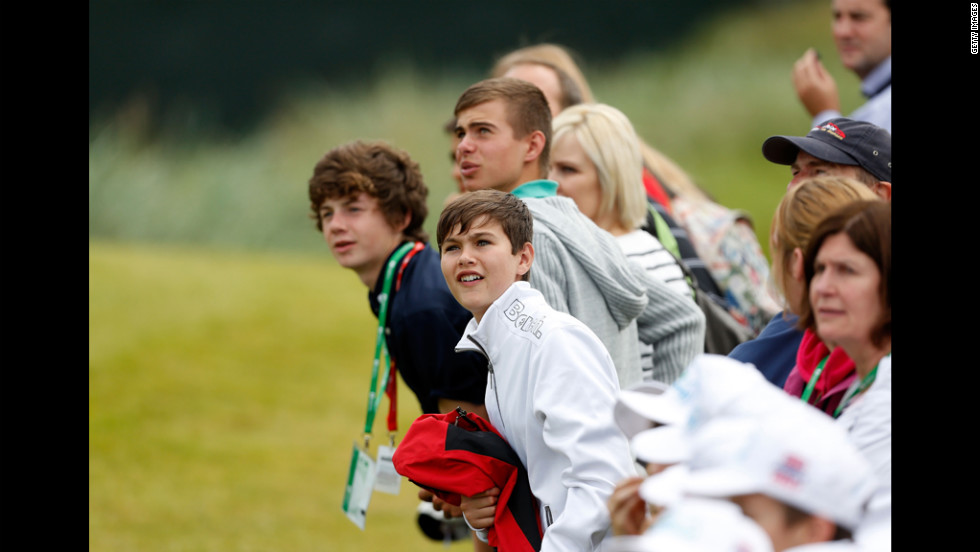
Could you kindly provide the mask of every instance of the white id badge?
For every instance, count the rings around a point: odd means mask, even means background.
[[[366,451],[355,442],[352,455],[343,503],[343,509],[349,519],[364,531],[366,515],[374,485],[376,470],[374,461]]]
[[[378,456],[376,474],[376,479],[374,485],[374,489],[383,492],[395,495],[399,494],[402,477],[395,469],[392,460],[396,447],[383,445],[378,447]]]

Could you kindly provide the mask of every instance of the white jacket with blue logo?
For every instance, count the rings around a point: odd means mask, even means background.
[[[532,492],[539,502],[542,525],[545,529],[541,552],[595,550],[610,532],[610,520],[606,504],[616,484],[624,478],[637,475],[626,438],[613,420],[613,407],[620,388],[615,367],[603,344],[587,326],[574,317],[551,308],[540,293],[525,282],[517,282],[492,304],[478,325],[475,319],[470,321],[456,350],[477,350],[489,359],[489,372],[485,403],[491,422],[514,449],[527,469]]]

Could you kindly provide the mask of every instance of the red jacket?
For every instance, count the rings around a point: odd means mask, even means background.
[[[423,414],[411,425],[393,457],[394,469],[417,485],[430,490],[440,498],[454,505],[460,505],[460,495],[471,496],[495,487],[501,488],[494,517],[494,524],[488,529],[488,543],[503,552],[527,552],[540,550],[542,535],[537,502],[531,492],[526,470],[513,450],[492,425],[477,415],[458,410],[445,414]]]
[[[673,214],[671,200],[669,195],[658,180],[649,169],[644,166],[642,176],[644,186],[648,196],[661,205],[667,210],[668,214]]]

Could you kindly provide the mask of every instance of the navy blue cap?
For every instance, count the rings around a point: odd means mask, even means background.
[[[766,159],[777,164],[790,165],[794,162],[800,150],[822,160],[840,164],[860,166],[881,181],[891,182],[891,137],[888,131],[871,123],[845,118],[833,118],[812,129],[804,136],[771,136],[762,144],[762,152]]]

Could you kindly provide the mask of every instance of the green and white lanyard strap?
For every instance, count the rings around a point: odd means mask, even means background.
[[[801,396],[802,402],[808,402],[817,382],[819,379],[829,358],[829,355],[824,357],[816,367]]]
[[[850,402],[855,397],[868,388],[875,380],[878,366],[876,365],[867,375],[863,377],[858,386],[848,391],[835,411],[834,416],[836,419],[843,410]]]
[[[395,270],[401,261],[403,270],[406,263],[415,253],[425,247],[423,242],[406,242],[399,247],[386,264],[381,294],[378,298],[379,304],[379,313],[375,352],[372,369],[371,380],[368,397],[367,413],[364,431],[364,447],[368,450],[375,417],[381,401],[381,396],[389,384],[391,377],[391,364],[388,360],[388,353],[385,340],[385,330],[387,323],[387,315],[392,283],[395,278]],[[394,416],[390,412],[389,419],[389,431],[390,437],[393,443],[395,428],[391,427]],[[385,359],[384,375],[379,379],[379,373],[383,355]],[[401,269],[398,273],[400,281]]]

